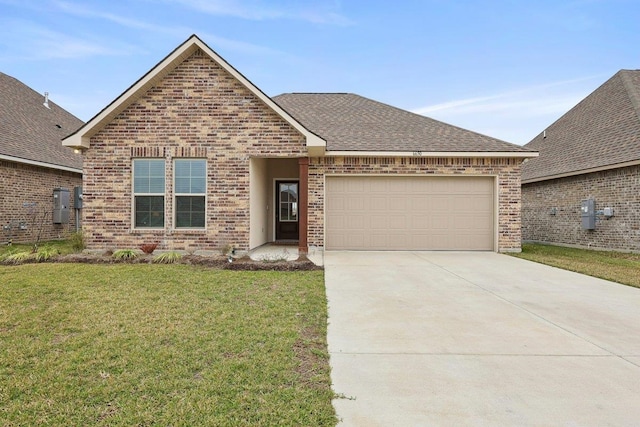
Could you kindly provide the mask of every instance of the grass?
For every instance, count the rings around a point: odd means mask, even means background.
[[[46,247],[56,250],[61,254],[65,255],[78,252],[74,247],[74,242],[71,240],[55,240],[38,243],[39,248]],[[5,244],[0,246],[0,259],[5,254],[29,251],[33,251],[34,245],[33,243],[27,243],[23,244],[19,243],[15,243],[9,246]]]
[[[95,265],[55,263],[0,267],[0,426],[34,425],[106,425],[110,426],[155,425],[187,426],[196,425],[237,426],[335,426],[336,420],[332,405],[326,337],[326,306],[322,272],[243,272],[206,269],[182,265]]]
[[[539,244],[523,244],[521,253],[512,255],[517,257],[577,272],[627,285],[640,288],[640,254],[625,253],[610,251],[600,251]]]

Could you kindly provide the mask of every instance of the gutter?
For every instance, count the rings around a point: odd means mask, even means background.
[[[33,160],[24,159],[22,158],[5,155],[0,154],[0,160],[5,160],[13,162],[27,164],[46,168],[71,172],[81,174],[83,174],[83,170],[75,168],[47,163]]]

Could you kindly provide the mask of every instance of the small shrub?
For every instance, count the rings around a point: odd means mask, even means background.
[[[234,255],[235,253],[235,249],[233,245],[231,244],[224,244],[220,249],[220,251],[223,256],[227,256]]]
[[[138,253],[133,249],[119,249],[121,250],[117,250],[113,253],[112,257],[117,260],[132,260],[138,257]]]
[[[144,244],[140,245],[140,249],[146,254],[152,254],[157,247],[158,245],[158,243],[146,243],[148,244]]]
[[[265,263],[273,263],[289,261],[288,260],[289,253],[286,249],[279,253],[270,254],[266,254],[260,257],[259,260]]]
[[[4,261],[5,259],[11,255],[12,255],[19,251],[18,250],[16,247],[9,245],[8,244],[8,248],[2,252],[0,252],[0,261]]]
[[[176,262],[182,258],[181,254],[175,251],[168,251],[170,252],[165,252],[156,256],[153,260],[154,263],[169,264],[175,263]]]
[[[9,255],[5,257],[4,261],[11,264],[19,264],[28,261],[34,257],[35,256],[33,252],[31,251],[19,251],[21,252],[16,252]]]
[[[46,245],[42,247],[34,254],[35,258],[37,262],[42,262],[46,261],[59,254],[60,254],[60,252],[58,248],[52,246]]]
[[[85,249],[86,245],[85,244],[84,235],[82,231],[78,231],[78,232],[71,233],[68,240],[71,245],[72,249],[76,252],[80,252]]]

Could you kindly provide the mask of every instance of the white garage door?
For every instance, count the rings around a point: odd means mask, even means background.
[[[332,250],[493,250],[494,232],[494,179],[490,177],[416,177],[343,176],[326,178],[326,248]]]

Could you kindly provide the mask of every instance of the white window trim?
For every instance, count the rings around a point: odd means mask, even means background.
[[[156,157],[143,157],[141,158],[132,158],[131,161],[131,229],[135,231],[151,231],[164,230],[167,223],[167,196],[166,175],[167,171],[165,159]],[[155,160],[164,162],[164,172],[165,176],[164,191],[163,193],[135,193],[135,160]],[[136,196],[163,196],[163,221],[164,225],[161,227],[140,227],[136,226]]]
[[[206,158],[199,158],[181,157],[173,159],[173,176],[172,183],[174,192],[173,195],[172,229],[175,231],[207,231],[208,203],[207,191],[208,185],[208,163]],[[205,162],[205,193],[179,193],[175,191],[176,187],[176,175],[175,171],[176,169],[175,164],[182,160],[200,160]],[[177,227],[177,198],[181,196],[204,196],[204,203],[205,207],[204,214],[204,227]]]

